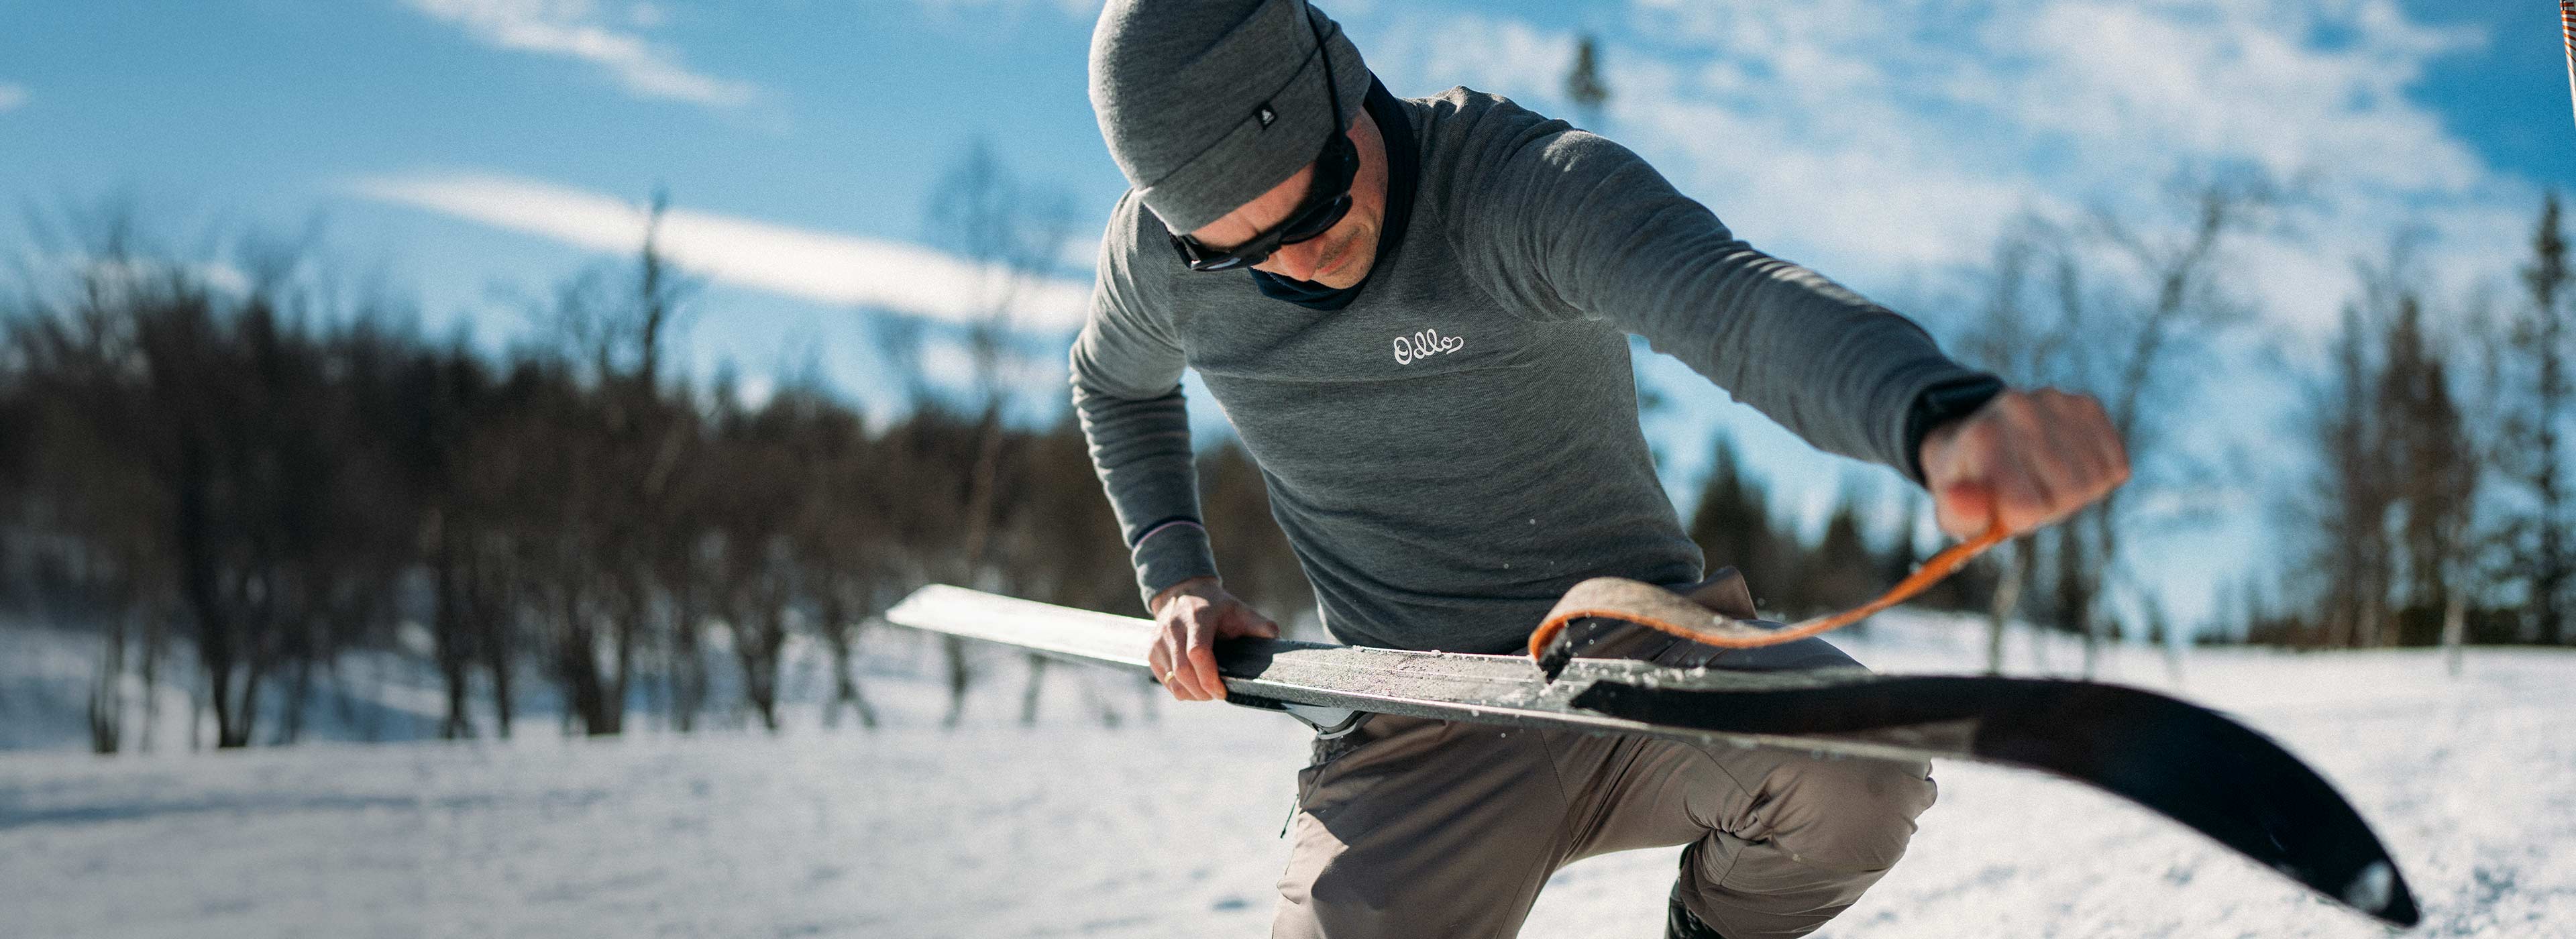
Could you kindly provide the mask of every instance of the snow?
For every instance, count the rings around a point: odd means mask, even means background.
[[[620,740],[566,740],[538,713],[512,742],[318,743],[234,753],[183,753],[184,737],[163,732],[160,753],[102,759],[63,749],[0,753],[0,935],[55,937],[1207,936],[1263,934],[1287,845],[1277,838],[1308,735],[1280,715],[1150,699],[1124,676],[1051,668],[1040,722],[1020,727],[1018,658],[986,654],[986,679],[958,730],[941,730],[937,660],[915,636],[871,633],[866,686],[886,725],[824,730],[812,705],[817,667],[803,664],[787,732],[633,733]],[[2576,655],[2542,650],[2472,650],[2454,679],[2438,653],[2415,651],[2317,654],[2192,650],[2174,671],[2161,651],[2128,646],[2105,657],[2104,677],[2173,692],[2233,712],[2318,766],[2377,826],[2427,911],[2424,936],[2576,937]],[[1820,935],[1844,937],[2028,936],[2367,937],[2386,931],[2123,801],[2036,775],[1949,761],[1935,769],[1942,793],[1896,871]],[[1657,936],[1675,853],[1668,849],[1595,857],[1560,872],[1532,913],[1525,936]],[[1981,662],[1983,631],[1974,621],[1901,612],[1842,644],[1880,670],[1971,672]],[[2067,674],[2081,657],[2063,637],[2014,636],[2010,671]],[[36,665],[57,679],[86,675],[86,666],[25,647],[0,660],[0,683]],[[22,694],[4,720],[31,719]]]

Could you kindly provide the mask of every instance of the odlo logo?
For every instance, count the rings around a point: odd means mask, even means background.
[[[1399,336],[1393,339],[1393,355],[1400,365],[1435,355],[1455,352],[1464,346],[1464,339],[1459,337],[1443,337],[1434,329],[1426,329],[1409,336]]]

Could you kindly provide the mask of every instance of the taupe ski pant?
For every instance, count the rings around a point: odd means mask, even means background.
[[[1298,774],[1299,807],[1288,829],[1293,845],[1273,929],[1273,937],[1501,937],[1515,934],[1551,873],[1580,858],[1629,849],[1686,845],[1679,888],[1686,907],[1728,939],[1805,936],[1852,904],[1901,857],[1918,816],[1936,799],[1928,764],[1811,756],[1804,753],[1559,731],[1538,731],[1379,714],[1341,738],[1317,741],[1316,763]],[[1802,667],[1852,661],[1819,639],[1769,649],[1724,653],[1717,662],[1755,654]]]

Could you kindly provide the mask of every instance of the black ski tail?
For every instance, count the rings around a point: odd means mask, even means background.
[[[1574,697],[1572,705],[1628,719],[1734,733],[1806,735],[1867,732],[1968,721],[1969,751],[1980,759],[2046,771],[2109,791],[2203,833],[2237,852],[2347,906],[2399,927],[2413,926],[2420,914],[2399,869],[2356,810],[2319,775],[2270,739],[2214,711],[2140,689],[2072,681],[1934,676],[1882,678],[1828,688],[1707,690],[1601,681]]]

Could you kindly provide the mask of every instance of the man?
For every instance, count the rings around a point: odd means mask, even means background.
[[[1944,531],[2022,530],[2063,517],[2126,479],[2124,451],[2092,398],[2016,389],[1948,360],[1918,326],[1809,271],[1753,250],[1628,150],[1490,95],[1459,88],[1426,99],[1396,99],[1377,83],[1338,26],[1300,0],[1111,0],[1093,37],[1089,92],[1110,150],[1131,185],[1106,228],[1092,310],[1071,355],[1073,398],[1162,635],[1149,654],[1156,677],[1183,701],[1223,698],[1210,644],[1221,637],[1276,635],[1274,624],[1224,591],[1199,519],[1180,375],[1196,367],[1265,475],[1273,512],[1314,588],[1325,625],[1341,642],[1397,648],[1511,653],[1567,587],[1598,574],[1678,586],[1701,579],[1703,561],[1661,490],[1638,425],[1626,333],[1639,334],[1822,449],[1890,466],[1931,487]],[[1934,790],[1926,764],[1844,760],[1627,738],[1533,732],[1379,715],[1318,742],[1316,764],[1299,773],[1299,806],[1274,936],[1488,936],[1513,934],[1553,870],[1585,855],[1657,845],[1686,845],[1668,912],[1673,936],[1803,936],[1848,906],[1895,863]],[[1850,662],[1820,640],[1783,652],[1803,664]],[[1710,662],[1709,649],[1668,648],[1657,661]]]

